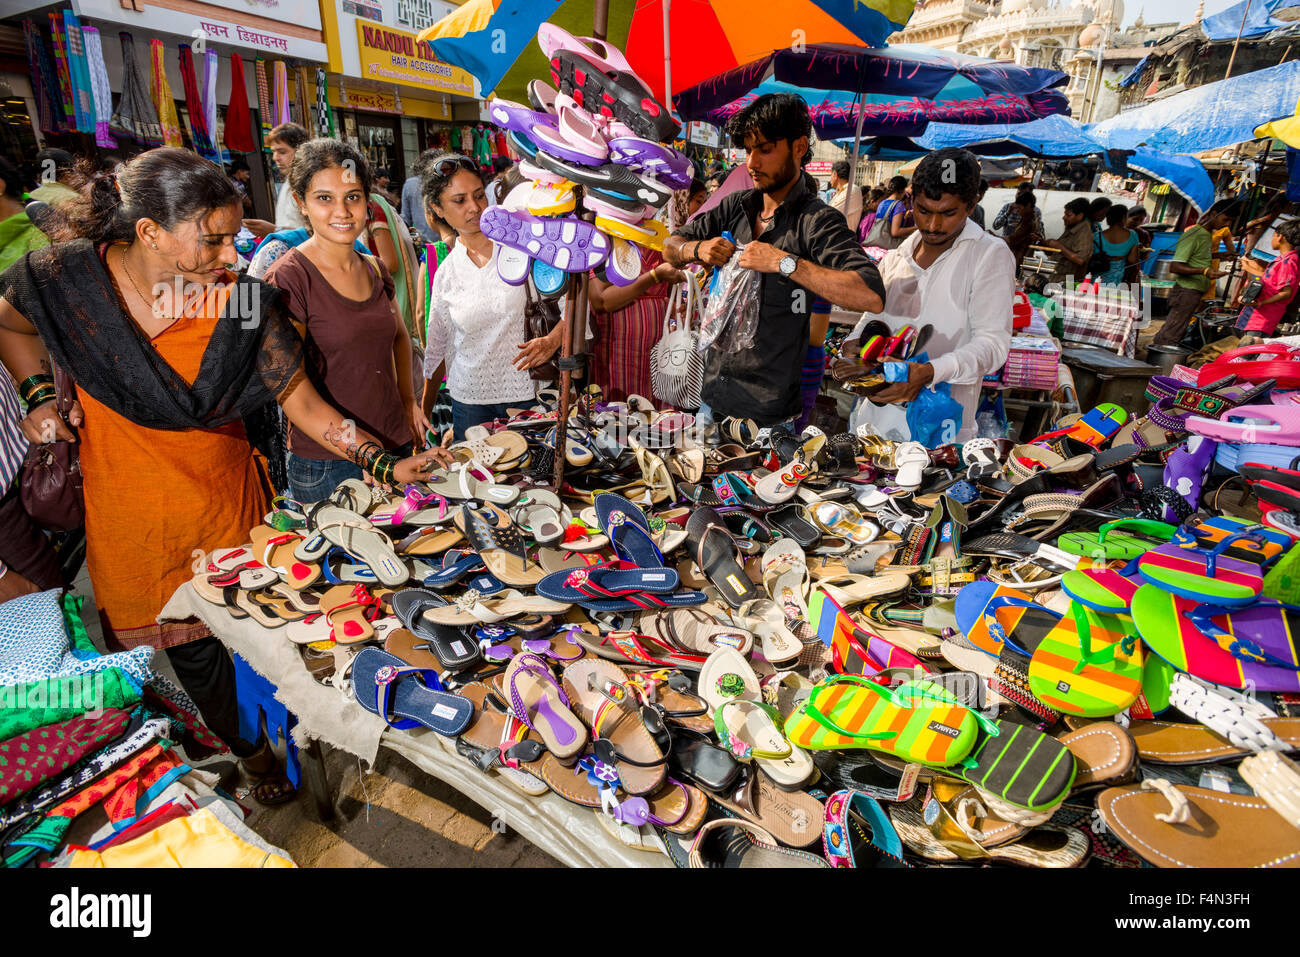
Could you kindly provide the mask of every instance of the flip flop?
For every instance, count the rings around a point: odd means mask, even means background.
[[[1153,866],[1165,868],[1300,867],[1300,831],[1260,798],[1176,784],[1160,779],[1146,779],[1142,783],[1104,790],[1097,798],[1097,811],[1104,824],[1124,845]]]
[[[852,503],[842,503],[821,501],[811,505],[808,509],[809,518],[826,534],[845,538],[854,546],[866,545],[874,541],[881,533],[879,526],[865,518]]]
[[[821,841],[823,832],[816,824],[824,819],[825,809],[821,802],[803,790],[787,791],[779,787],[758,766],[743,767],[741,775],[731,784],[721,791],[709,793],[709,799],[727,811],[768,831],[780,844],[793,848],[807,847]]]
[[[812,475],[817,470],[816,459],[827,442],[825,434],[816,434],[805,441],[790,463],[760,479],[754,486],[755,493],[766,502],[775,505],[784,504],[794,497],[801,482]]]
[[[855,575],[851,574],[826,576],[819,579],[817,587],[844,609],[877,599],[901,594],[911,583],[911,576],[902,572],[883,572],[875,576]]]
[[[993,812],[998,813],[996,802],[1001,801],[1023,810],[1042,811],[1058,806],[1070,792],[1077,769],[1074,757],[1068,747],[1055,738],[1023,725],[999,719],[992,722],[995,728],[988,728],[988,718],[979,722],[985,733],[967,758],[944,769],[943,773],[975,785],[984,798],[994,800]]]
[[[1173,540],[1180,544],[1194,543],[1200,548],[1211,549],[1227,538],[1240,533],[1248,533],[1258,537],[1238,539],[1228,546],[1225,555],[1230,558],[1251,562],[1267,567],[1291,548],[1292,542],[1289,536],[1282,532],[1242,519],[1225,515],[1201,520],[1197,524],[1180,527]]]
[[[657,791],[664,781],[668,770],[665,756],[647,728],[644,715],[637,706],[637,698],[630,688],[627,674],[613,662],[592,658],[584,658],[567,665],[561,675],[563,689],[573,710],[593,731],[592,751],[599,760],[616,768],[624,790],[629,794],[642,795]]]
[[[1300,405],[1240,405],[1224,412],[1219,419],[1191,415],[1184,421],[1187,431],[1222,442],[1238,444],[1263,444],[1293,447],[1300,446]],[[1245,422],[1237,419],[1263,420]]]
[[[1088,557],[1098,560],[1129,560],[1137,558],[1156,545],[1170,542],[1178,528],[1167,523],[1140,519],[1120,519],[1102,525],[1095,537],[1085,532],[1071,532],[1061,535],[1057,540],[1057,547],[1070,554]],[[1135,534],[1114,534],[1115,529],[1131,529]]]
[[[741,555],[721,515],[713,508],[703,507],[695,510],[687,525],[689,551],[701,571],[732,608],[738,608],[746,602],[761,596],[744,571]]]
[[[784,734],[781,715],[775,708],[762,702],[733,699],[722,703],[714,712],[715,733],[724,746],[741,762],[756,762],[781,788],[796,789],[806,783],[815,773],[815,766],[807,753],[792,746]]]
[[[397,557],[391,538],[357,513],[325,501],[309,511],[307,518],[311,534],[296,546],[295,555],[304,562],[314,561],[324,556],[331,546],[339,546],[369,567],[379,582],[388,587],[397,587],[405,584],[410,577],[409,568]]]
[[[1127,577],[1111,569],[1090,569],[1069,572],[1061,577],[1061,590],[1072,600],[1096,611],[1113,615],[1129,615],[1135,593],[1143,583],[1139,577]]]
[[[377,607],[379,600],[373,597],[364,584],[349,585],[344,584],[335,586],[324,593],[320,600],[321,612],[329,626],[333,640],[339,644],[359,644],[374,638],[374,630],[366,615],[368,611],[373,615],[372,609]]]
[[[567,604],[578,604],[593,611],[608,612],[624,610],[660,608],[676,605],[702,604],[707,597],[697,592],[674,592],[680,582],[677,570],[668,568],[648,569],[630,568],[623,570],[608,566],[593,566],[569,571],[562,570],[545,576],[535,585],[538,595]]]
[[[467,503],[462,508],[455,522],[490,573],[506,584],[520,587],[535,586],[546,575],[541,566],[528,559],[522,535],[507,514],[492,504],[476,511]]]
[[[805,549],[815,547],[822,539],[822,532],[805,518],[805,506],[797,503],[792,503],[768,513],[766,521],[773,527]]]
[[[432,670],[411,667],[395,656],[376,648],[361,649],[353,661],[351,675],[352,687],[358,703],[367,710],[380,716],[394,729],[403,730],[426,727],[447,737],[454,737],[464,730],[472,718],[474,709],[472,703],[460,696],[443,691],[438,674]]]
[[[512,659],[503,679],[512,713],[539,734],[553,757],[562,763],[575,758],[583,751],[588,739],[587,729],[570,710],[569,699],[543,659],[533,654],[523,653]]]
[[[1061,735],[1058,740],[1068,748],[1074,756],[1077,768],[1071,792],[1072,796],[1101,787],[1112,787],[1132,781],[1138,772],[1139,758],[1137,745],[1125,729],[1112,722],[1099,721]]]
[[[1249,538],[1260,543],[1259,536],[1237,533],[1223,539],[1208,552],[1193,546],[1171,543],[1146,553],[1137,560],[1137,570],[1145,580],[1162,589],[1183,597],[1224,606],[1236,606],[1252,603],[1261,593],[1263,582],[1262,568],[1256,563],[1229,558],[1224,554],[1233,543]]]
[[[612,137],[608,143],[610,161],[622,165],[626,165],[651,175],[675,189],[689,188],[693,172],[689,158],[676,149],[658,142],[640,137]]]
[[[607,260],[610,249],[610,240],[592,225],[574,217],[544,218],[494,205],[485,210],[480,219],[480,228],[484,235],[495,242],[515,249],[565,272],[581,273],[597,268]]]
[[[700,667],[697,688],[699,694],[708,704],[711,712],[715,712],[726,702],[731,700],[762,701],[762,692],[759,679],[744,656],[734,648],[720,647],[708,656]]]
[[[720,648],[731,648],[743,656],[750,654],[753,645],[754,633],[740,625],[731,625],[700,608],[681,608],[641,614],[638,623],[648,637],[656,640],[658,645],[704,656],[711,655]]]
[[[635,135],[660,142],[672,142],[680,131],[680,126],[628,67],[596,56],[588,49],[580,54],[571,48],[560,47],[549,57],[552,77],[561,92],[570,93],[579,104],[590,103],[603,116],[618,120],[632,130]]]
[[[553,106],[555,117],[554,125],[539,124],[528,134],[539,149],[562,159],[587,165],[601,165],[609,158],[608,144],[590,114],[571,97],[562,92],[556,96]]]
[[[1300,651],[1294,638],[1300,625],[1300,614],[1295,607],[1264,599],[1244,607],[1224,607],[1174,595],[1152,585],[1143,585],[1134,596],[1132,610],[1133,622],[1147,647],[1175,668],[1217,685],[1238,689],[1252,686],[1262,691],[1300,692]]]
[[[758,639],[762,657],[771,664],[788,664],[797,660],[803,652],[803,645],[786,624],[786,616],[778,605],[770,599],[762,598],[745,603],[736,613],[737,623]]]
[[[1142,689],[1144,655],[1131,622],[1114,615],[1101,613],[1077,603],[1071,603],[1071,613],[1064,616],[1035,649],[1028,670],[1030,691],[1040,700],[1057,711],[1074,715],[1104,717],[1124,711],[1136,700]]]
[[[904,761],[936,767],[951,765],[965,758],[976,744],[980,723],[988,720],[966,708],[954,703],[943,689],[924,683],[909,682],[892,691],[858,675],[835,675],[821,682],[786,720],[786,735],[793,744],[809,750],[839,750],[868,749],[893,755]]]
[[[303,562],[294,557],[294,549],[305,537],[297,532],[281,532],[262,524],[251,530],[253,552],[260,556],[260,563],[278,574],[292,589],[300,590],[313,584],[320,578],[322,571],[319,564]]]
[[[810,576],[805,554],[799,544],[790,539],[779,539],[764,552],[761,565],[764,586],[769,596],[782,610],[787,619],[808,619],[809,613],[806,601],[809,590]]]
[[[1041,641],[1056,625],[1060,615],[1032,601],[1030,594],[990,582],[974,582],[964,587],[957,596],[955,610],[959,630],[972,645],[989,655],[998,658],[1009,639],[1025,656],[1030,656]]]
[[[459,628],[433,622],[425,613],[432,609],[448,606],[446,600],[431,591],[419,588],[409,588],[396,592],[391,599],[393,613],[415,640],[437,659],[443,669],[450,671],[466,671],[483,661],[479,644],[468,638]]]
[[[932,669],[915,656],[860,625],[832,598],[818,588],[813,589],[809,603],[809,621],[824,645],[830,649],[831,667],[840,674],[871,675],[890,668],[915,669],[925,673]]]
[[[598,526],[607,536],[619,558],[640,568],[664,568],[663,554],[653,540],[650,524],[642,510],[631,502],[621,496],[606,492],[595,494],[594,503]]]

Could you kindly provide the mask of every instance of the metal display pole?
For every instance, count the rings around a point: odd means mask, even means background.
[[[581,373],[585,366],[585,349],[588,301],[588,273],[574,274],[567,298],[566,311],[567,333],[562,343],[557,367],[560,373],[560,398],[556,431],[553,481],[555,494],[559,495],[563,486],[566,458],[568,417],[571,406],[570,394],[575,372]],[[593,16],[593,37],[602,41],[606,38],[608,19],[608,0],[595,0]],[[575,187],[578,215],[583,215],[583,192],[581,187]]]

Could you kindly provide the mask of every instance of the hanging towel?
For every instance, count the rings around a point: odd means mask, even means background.
[[[182,78],[191,140],[194,150],[207,159],[214,159],[215,153],[206,125],[202,101],[199,91],[190,44],[181,43],[179,47],[179,66]]]
[[[218,57],[216,51],[209,48],[205,52],[202,91],[203,115],[216,162],[221,163],[225,161],[218,138],[218,124],[216,90],[218,69]]]
[[[334,133],[328,104],[326,71],[322,68],[316,68],[316,127],[318,135],[324,137],[333,137]]]
[[[113,112],[111,89],[103,56],[101,37],[97,28],[87,25],[81,28],[96,117],[95,132],[97,146],[113,149],[119,145],[109,132],[109,123]]]
[[[274,125],[264,60],[258,56],[255,60],[255,77],[259,106],[259,118],[261,131],[264,139]]]
[[[165,70],[164,58],[165,48],[163,40],[153,38],[150,42],[152,71],[151,78],[151,95],[159,115],[163,144],[170,147],[184,147],[184,143],[174,99]]]
[[[291,122],[289,106],[287,71],[286,63],[276,60],[273,65],[274,107],[274,119],[275,125]]]
[[[154,147],[162,145],[162,133],[157,111],[145,88],[134,53],[133,38],[129,32],[119,32],[123,67],[123,88],[117,108],[109,122],[109,129],[119,136],[134,140],[143,146]]]
[[[251,116],[247,98],[242,60],[238,53],[231,53],[231,91],[226,113],[224,132],[225,145],[230,150],[243,153],[247,153],[256,151],[251,129]]]
[[[47,133],[59,133],[64,131],[62,106],[58,104],[58,87],[55,72],[44,38],[35,22],[29,19],[23,22],[25,41],[34,99],[36,104],[40,129]]]
[[[87,67],[80,23],[75,14],[70,10],[64,10],[63,15],[69,73],[72,86],[74,111],[78,132],[91,134],[95,133],[96,117],[94,108],[93,93]]]
[[[61,15],[56,12],[48,13],[51,33],[51,39],[54,52],[54,66],[58,83],[60,104],[64,117],[65,129],[76,130],[76,123],[72,88],[67,57],[64,26]]]

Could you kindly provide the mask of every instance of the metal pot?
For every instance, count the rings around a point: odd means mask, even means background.
[[[1190,354],[1191,350],[1176,346],[1168,346],[1150,345],[1146,354],[1146,360],[1150,365],[1158,367],[1163,375],[1171,375],[1175,366],[1183,363]]]
[[[1172,280],[1176,278],[1171,269],[1172,259],[1159,259],[1153,268],[1150,278],[1158,280]]]

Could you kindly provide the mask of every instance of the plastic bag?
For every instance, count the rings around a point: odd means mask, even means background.
[[[758,328],[761,285],[761,276],[758,272],[739,265],[740,254],[744,247],[737,246],[737,252],[715,275],[710,287],[708,302],[705,308],[699,336],[699,348],[701,352],[712,346],[724,352],[740,352],[752,346]],[[724,238],[731,239],[730,235],[724,233]]]
[[[977,437],[991,439],[1004,439],[1008,437],[1008,424],[1001,392],[993,393],[986,392],[982,398],[976,416]]]
[[[928,449],[934,449],[954,443],[962,426],[964,411],[962,405],[952,398],[949,384],[945,382],[922,389],[918,397],[906,405],[906,419],[912,440],[920,443]],[[923,363],[929,361],[926,353],[908,360]]]

